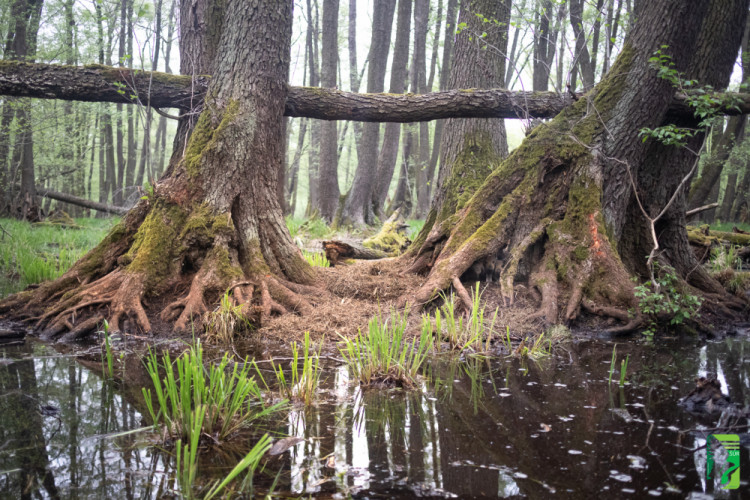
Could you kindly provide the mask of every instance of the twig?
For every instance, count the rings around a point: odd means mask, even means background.
[[[2,231],[2,236],[0,237],[0,241],[4,241],[4,238],[6,234],[12,239],[12,235],[0,224],[0,231]]]
[[[715,208],[719,207],[719,203],[712,203],[699,207],[695,208],[686,212],[686,217],[689,217],[698,213]]]

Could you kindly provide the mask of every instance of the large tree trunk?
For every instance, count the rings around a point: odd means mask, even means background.
[[[314,275],[288,234],[276,195],[277,176],[282,159],[282,119],[286,97],[292,21],[292,3],[267,0],[259,2],[229,2],[224,13],[213,10],[208,18],[197,15],[201,2],[184,2],[197,17],[207,23],[205,34],[221,33],[215,53],[215,67],[205,106],[183,151],[175,152],[168,172],[155,187],[153,196],[140,202],[107,237],[60,279],[2,301],[0,311],[17,310],[21,304],[28,313],[43,311],[36,324],[49,336],[68,330],[73,337],[95,329],[108,304],[110,327],[116,330],[129,325],[150,332],[154,313],[180,331],[200,326],[202,313],[226,290],[230,290],[235,301],[264,321],[273,313],[293,309],[303,314],[312,306],[294,291],[305,287],[293,284],[309,282]],[[146,310],[143,302],[160,305],[160,310]],[[212,48],[205,41],[196,47]]]
[[[578,316],[582,306],[592,312],[611,316],[628,323],[620,328],[632,329],[638,320],[629,321],[627,310],[637,308],[630,276],[633,271],[622,257],[642,258],[649,252],[622,252],[633,236],[645,234],[643,218],[633,218],[628,210],[634,192],[629,170],[649,211],[658,196],[661,209],[672,193],[655,192],[652,182],[642,182],[654,145],[640,141],[638,134],[643,127],[655,128],[664,122],[675,89],[657,74],[649,61],[655,51],[667,45],[677,71],[693,71],[691,61],[697,65],[711,55],[709,34],[722,25],[721,36],[729,38],[722,57],[707,59],[719,64],[713,71],[727,79],[732,65],[724,66],[723,59],[734,59],[738,49],[748,2],[692,2],[688,5],[677,0],[658,0],[642,11],[609,75],[590,92],[550,122],[537,127],[508,159],[500,163],[465,204],[434,227],[409,257],[412,270],[429,273],[428,280],[409,301],[421,305],[433,299],[438,292],[454,284],[475,262],[489,259],[499,264],[501,285],[507,301],[514,302],[514,283],[528,283],[541,297],[537,315],[548,323],[567,322]],[[682,259],[689,248],[679,248],[680,253],[660,256],[667,262]],[[674,170],[657,174],[676,177],[671,186],[680,182],[680,174]],[[673,229],[685,233],[684,225]],[[684,203],[673,210],[684,210]]]
[[[442,138],[440,167],[437,187],[425,225],[416,240],[422,243],[435,225],[439,226],[465,204],[496,164],[507,155],[507,143],[504,121],[496,119],[448,119]],[[455,58],[448,84],[449,88],[490,88],[503,82],[505,75],[505,52],[507,45],[507,30],[510,14],[511,1],[498,2],[487,0],[474,0],[463,4],[459,16],[459,23],[465,23],[466,27],[457,37],[455,47]],[[499,21],[491,30],[478,15]],[[489,32],[486,38],[478,38],[483,31]]]

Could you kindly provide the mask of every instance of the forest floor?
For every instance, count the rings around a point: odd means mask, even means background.
[[[328,239],[368,237],[378,229],[350,234],[334,233],[320,218],[310,220],[287,218],[287,225],[294,240],[317,271],[317,285],[322,294],[314,300],[313,312],[305,316],[287,314],[273,318],[252,335],[257,338],[278,340],[288,344],[291,340],[300,340],[307,331],[313,340],[324,339],[335,342],[341,337],[350,337],[367,328],[368,321],[376,315],[388,317],[400,297],[408,297],[417,291],[424,281],[424,277],[403,272],[403,266],[396,258],[373,261],[353,261],[330,268],[322,253],[321,240]],[[81,218],[63,224],[55,223],[32,224],[8,219],[0,219],[0,298],[47,280],[59,277],[77,260],[101,240],[118,218],[103,219]],[[478,290],[483,316],[488,323],[494,319],[492,331],[504,336],[508,331],[515,340],[545,332],[541,321],[528,319],[536,309],[535,301],[522,288],[518,290],[514,306],[504,306],[499,284],[484,281]],[[411,314],[408,331],[418,333],[421,322],[420,314]],[[423,221],[409,221],[408,237],[414,237],[421,228]],[[730,224],[745,230],[750,230],[750,224]],[[424,311],[434,314],[435,304]],[[586,331],[586,325],[578,327]]]

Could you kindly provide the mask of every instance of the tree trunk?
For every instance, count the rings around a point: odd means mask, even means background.
[[[376,215],[382,216],[384,205],[393,175],[397,159],[401,132],[401,124],[387,122],[377,164],[377,175],[375,180],[376,184],[372,194],[372,202]],[[396,37],[391,72],[389,92],[393,94],[400,94],[404,92],[406,83],[409,51],[409,46],[412,0],[399,0],[397,9],[398,13],[396,29]]]
[[[750,169],[746,161],[742,178],[742,180],[738,186],[730,217],[731,221],[743,222],[747,223],[750,222]]]
[[[319,187],[320,131],[320,123],[313,121],[309,123],[310,131],[310,142],[308,152],[308,200],[306,212],[307,217],[313,216],[320,205]],[[307,6],[308,26],[306,42],[307,46],[309,73],[309,85],[316,88],[320,82],[318,46],[318,17],[317,0],[315,4],[315,11],[310,0],[307,0]]]
[[[417,203],[413,206],[412,218],[423,218],[429,207],[432,177],[434,172],[429,170],[429,130],[426,121],[418,124],[418,148],[414,148],[412,153],[414,156],[412,162],[415,167],[416,191],[416,197]],[[413,78],[412,83],[412,91],[416,93],[427,93],[426,80],[426,44],[429,15],[429,0],[417,0],[415,4],[414,20],[415,30],[414,58],[412,65]],[[417,139],[415,130],[415,139]]]
[[[358,163],[352,186],[346,197],[341,216],[338,221],[339,225],[347,226],[351,225],[360,226],[374,222],[374,212],[372,204],[372,195],[376,177],[380,131],[380,124],[368,123],[363,126],[361,142],[361,149],[358,153]],[[367,93],[383,92],[385,75],[389,51],[392,25],[397,0],[375,0],[374,7],[372,37],[368,59],[369,63],[367,83]]]
[[[651,172],[660,170],[651,162],[654,145],[638,140],[639,130],[663,124],[675,89],[652,68],[649,60],[657,49],[668,46],[676,70],[697,73],[693,66],[710,59],[718,64],[710,73],[717,80],[727,80],[739,44],[748,2],[692,2],[688,5],[677,0],[652,1],[642,13],[609,74],[589,93],[550,122],[537,127],[525,141],[482,182],[476,193],[453,213],[435,226],[408,257],[411,270],[430,273],[425,285],[407,300],[421,306],[457,280],[474,263],[488,259],[499,271],[504,298],[513,303],[515,282],[523,282],[538,290],[541,299],[537,316],[547,323],[568,322],[577,317],[582,307],[593,313],[614,317],[626,323],[619,330],[632,330],[641,320],[630,320],[627,310],[637,308],[629,275],[636,270],[625,266],[649,253],[630,245],[634,235],[645,242],[643,218],[634,218],[628,210],[634,191],[627,172],[633,173],[636,189],[650,214],[657,199],[661,210],[671,194],[656,190],[652,180],[644,181],[649,166]],[[684,260],[689,248],[680,249],[682,253],[661,255],[664,263]],[[670,186],[676,186],[682,176],[673,170],[656,174],[675,177]],[[717,47],[712,32],[728,39]],[[685,236],[684,224],[673,228]],[[672,209],[684,212],[684,201]],[[660,242],[662,230],[671,231],[671,227],[659,227]]]
[[[68,339],[96,329],[97,320],[107,310],[113,331],[129,326],[150,332],[153,311],[144,309],[144,299],[160,296],[149,304],[164,304],[164,300],[187,291],[160,311],[162,321],[174,322],[174,330],[183,331],[200,326],[203,312],[228,289],[235,301],[262,322],[275,313],[292,309],[302,314],[310,311],[312,305],[297,292],[310,288],[293,284],[309,282],[314,275],[289,236],[276,195],[277,176],[282,159],[282,122],[287,89],[292,24],[291,3],[267,1],[227,3],[224,13],[213,11],[210,18],[201,18],[208,34],[222,34],[217,40],[207,37],[194,46],[216,54],[213,77],[204,107],[183,151],[175,152],[167,174],[158,182],[148,200],[142,200],[104,240],[61,278],[2,301],[1,311],[38,311],[51,303],[36,323],[48,336],[68,331]],[[197,13],[202,4],[186,0],[182,5]],[[219,44],[217,48],[210,47],[212,39]],[[201,60],[196,53],[190,59]],[[88,316],[86,321],[75,320]]]
[[[337,125],[336,121],[327,121],[319,124],[320,130],[319,204],[320,214],[328,223],[333,221],[339,202],[340,193],[338,179]],[[324,0],[323,2],[321,86],[334,89],[337,85],[338,35],[338,22],[339,0]]]
[[[725,222],[730,221],[731,208],[735,199],[737,180],[738,176],[737,172],[731,172],[727,178],[727,183],[723,199],[722,200],[719,212],[719,219]],[[734,160],[732,163],[736,163]]]
[[[496,164],[507,155],[507,142],[504,121],[495,119],[448,119],[442,137],[440,169],[438,176],[438,184],[426,222],[415,242],[423,241],[435,225],[440,225],[467,201]],[[454,62],[448,84],[449,88],[490,88],[503,82],[505,75],[505,61],[504,54],[507,48],[507,28],[509,21],[511,2],[507,0],[500,2],[485,0],[477,0],[462,4],[458,23],[466,23],[466,27],[456,38]],[[499,21],[492,30],[478,16]],[[483,38],[478,36],[485,31],[489,34]]]
[[[583,82],[583,87],[584,91],[588,90],[593,87],[595,79],[595,66],[589,54],[583,23],[583,0],[570,0],[570,22],[575,38],[575,50],[573,64],[573,75],[571,78],[570,86],[572,90],[576,90],[576,71],[580,71]]]
[[[688,209],[692,209],[704,205],[708,202],[711,193],[719,182],[724,166],[727,162],[730,154],[735,145],[743,134],[746,122],[746,116],[731,117],[724,133],[719,135],[718,140],[703,166],[701,174],[691,186],[688,198]]]

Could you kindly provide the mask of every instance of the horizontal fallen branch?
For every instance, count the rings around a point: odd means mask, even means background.
[[[37,195],[80,206],[102,212],[111,213],[119,215],[123,215],[127,213],[129,209],[124,207],[120,207],[92,201],[72,195],[66,193],[62,193],[46,189],[37,188]]]
[[[418,95],[414,94],[371,94],[347,92],[335,89],[303,87],[289,87],[285,116],[313,118],[327,120],[350,120],[376,122],[415,122],[449,118],[552,118],[573,101],[573,97],[550,92],[521,92],[502,89],[475,89],[451,90]],[[182,110],[193,110],[201,103],[211,76],[192,77],[156,72],[138,71],[125,68],[94,65],[80,67],[11,61],[0,61],[0,95],[99,102],[130,103],[138,102],[158,108],[178,108]],[[750,114],[750,94],[725,94],[716,94],[717,108],[726,115]],[[675,96],[670,111],[670,116],[677,117],[693,114],[683,93]]]

